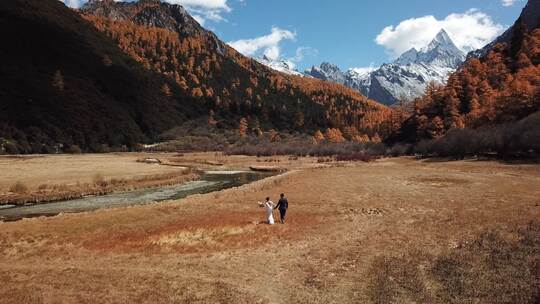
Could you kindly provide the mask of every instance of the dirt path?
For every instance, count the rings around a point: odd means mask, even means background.
[[[349,164],[337,167],[302,169],[248,185],[211,194],[194,196],[179,201],[47,218],[0,224],[0,248],[3,258],[0,262],[0,297],[10,303],[38,303],[42,302],[93,303],[98,299],[102,303],[368,303],[374,300],[373,262],[380,256],[399,256],[417,251],[419,261],[426,255],[437,255],[472,239],[487,229],[495,228],[510,231],[540,217],[540,169],[533,165],[507,165],[491,162],[455,162],[449,163],[421,162],[409,159],[390,159],[367,164]],[[274,200],[281,191],[287,193],[291,204],[288,224],[271,226],[263,224],[264,214],[254,203],[269,194]]]

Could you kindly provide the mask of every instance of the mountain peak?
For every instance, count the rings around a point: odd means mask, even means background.
[[[319,67],[314,66],[310,69],[305,71],[305,74],[319,79],[336,82],[336,83],[345,84],[345,74],[340,69],[337,65],[327,62],[322,62]]]
[[[429,45],[421,49],[415,61],[427,64],[428,63],[434,65],[455,69],[465,60],[465,53],[455,45],[453,41],[445,30],[442,28]]]
[[[418,51],[413,47],[401,55],[400,56],[395,62],[398,64],[402,65],[406,65],[412,63],[416,60],[418,55]]]
[[[269,62],[273,61],[273,60],[269,58],[266,54],[263,54],[262,58],[260,58],[266,61],[270,61]]]
[[[285,61],[287,60],[279,59],[280,58],[274,59],[270,58],[266,55],[261,56],[263,57],[255,57],[254,59],[258,62],[274,70],[290,75],[303,76],[303,74],[298,71],[294,68],[294,65],[291,65],[290,62]]]
[[[444,28],[442,29],[441,29],[435,37],[434,40],[442,44],[446,44],[453,43],[452,39],[450,37]]]
[[[108,18],[115,20],[129,20],[139,25],[162,28],[177,32],[182,35],[189,36],[203,35],[208,34],[198,23],[197,21],[190,16],[182,6],[175,4],[171,4],[157,0],[141,0],[134,2],[117,2],[113,0],[91,0],[84,5],[81,9],[81,13]]]
[[[428,52],[437,48],[441,47],[454,49],[458,49],[448,34],[445,29],[441,29],[438,33],[430,43],[425,49],[423,49],[424,52]]]
[[[379,69],[351,69],[344,73],[336,66],[324,61],[319,67],[315,66],[305,72],[306,74],[316,78],[343,84],[359,91],[370,98],[387,104],[391,104],[403,99],[411,100],[422,95],[428,82],[444,83],[450,73],[454,71],[465,59],[465,54],[454,43],[445,29],[441,29],[432,40],[429,45],[419,50],[413,47],[402,54],[392,63],[383,64]]]
[[[340,70],[338,66],[334,64],[327,62],[323,62],[322,64],[321,62],[320,68],[325,71],[338,71]]]

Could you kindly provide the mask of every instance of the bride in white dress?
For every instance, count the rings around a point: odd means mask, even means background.
[[[275,205],[272,201],[271,202],[269,197],[267,197],[265,202],[260,202],[258,203],[261,208],[265,208],[267,215],[267,220],[268,224],[273,225],[274,225],[273,210],[275,206]]]

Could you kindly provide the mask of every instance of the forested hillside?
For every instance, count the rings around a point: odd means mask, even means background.
[[[515,130],[521,142],[536,140],[535,134],[509,125],[528,118],[528,127],[534,119],[528,117],[540,110],[540,30],[533,20],[539,15],[531,1],[525,8],[522,16],[510,30],[511,41],[491,45],[480,58],[470,57],[448,80],[445,86],[429,85],[424,96],[415,100],[409,112],[401,108],[391,109],[368,99],[357,92],[339,84],[277,72],[237,52],[201,26],[180,6],[153,0],[142,0],[138,2],[90,1],[80,10],[71,10],[57,0],[13,0],[0,2],[0,33],[6,43],[0,44],[0,153],[39,153],[126,150],[134,150],[142,144],[191,136],[192,129],[209,135],[204,140],[211,141],[229,134],[217,147],[227,146],[248,135],[262,140],[290,136],[310,137],[315,142],[369,141],[393,144],[406,142],[417,143],[426,140],[437,140],[460,130]],[[522,150],[530,150],[531,145],[520,145]],[[505,142],[499,135],[493,142]],[[212,142],[204,146],[212,149]]]
[[[54,0],[11,0],[0,2],[0,34],[4,42],[0,45],[0,149],[5,153],[47,153],[61,151],[106,151],[111,147],[122,149],[132,148],[138,143],[142,143],[177,125],[208,112],[204,105],[188,95],[174,82],[159,74],[146,69],[142,65],[125,54],[108,38],[97,30],[77,13],[65,7],[61,2]],[[170,89],[166,94],[162,89],[165,85]]]
[[[535,28],[531,28],[520,18],[512,28],[512,40],[508,43],[497,43],[480,58],[470,57],[460,69],[450,76],[446,86],[430,85],[427,89],[425,95],[414,102],[411,117],[405,121],[399,131],[392,135],[389,142],[419,142],[424,140],[419,149],[428,154],[433,153],[440,155],[451,154],[456,150],[461,155],[478,153],[521,154],[540,151],[540,114],[540,54],[540,12],[530,10],[535,8],[532,1],[526,6],[522,14],[530,18],[531,14],[536,14],[538,21]]]
[[[499,44],[484,57],[480,59],[472,58],[456,73],[450,77],[445,87],[430,86],[423,97],[416,101],[412,121],[417,131],[416,135],[420,138],[431,138],[440,137],[450,129],[467,127],[475,128],[488,124],[497,124],[518,120],[540,110],[540,29],[530,33],[526,32],[510,46]]]
[[[235,130],[245,124],[249,126],[245,132],[255,134],[273,130],[309,134],[330,128],[347,129],[351,139],[385,138],[396,126],[387,123],[391,110],[343,86],[316,80],[288,76],[272,70],[240,54],[222,42],[212,33],[204,29],[180,6],[148,0],[132,3],[105,1],[90,1],[82,11],[70,10],[57,0],[15,0],[0,2],[0,32],[5,42],[0,47],[0,153],[24,153],[98,151],[133,149],[139,144],[160,141],[165,131],[177,128],[190,121],[207,121],[211,129]]]
[[[387,108],[366,98],[358,93],[341,85],[307,78],[291,76],[274,71],[252,59],[242,55],[221,41],[212,33],[202,28],[182,7],[152,0],[147,0],[134,3],[118,3],[111,1],[94,1],[87,4],[82,10],[84,16],[115,41],[119,47],[147,68],[162,74],[175,81],[184,91],[212,108],[212,115],[230,127],[235,127],[240,119],[244,118],[252,125],[257,125],[266,130],[271,129],[297,131],[312,133],[319,129],[334,128],[355,128],[359,135],[376,136],[384,136],[390,133],[390,127],[386,122],[391,113]]]

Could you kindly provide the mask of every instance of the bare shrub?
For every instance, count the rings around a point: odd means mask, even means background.
[[[412,148],[413,148],[411,144],[396,144],[387,150],[386,154],[390,156],[396,157],[400,156],[409,155],[412,153]]]
[[[331,158],[318,158],[317,161],[317,163],[326,163],[331,162],[334,160]]]
[[[68,147],[65,150],[66,153],[75,154],[80,154],[82,153],[82,149],[77,145],[72,145]]]
[[[224,152],[228,155],[234,155],[267,156],[290,155],[297,157],[311,156],[318,157],[330,157],[340,155],[349,155],[357,153],[363,153],[368,154],[374,157],[380,156],[386,153],[387,147],[381,143],[362,142],[362,143],[351,142],[337,143],[326,143],[314,144],[308,140],[295,140],[291,141],[283,141],[276,143],[263,142],[256,145],[249,144],[230,147]]]
[[[373,157],[364,152],[359,152],[355,153],[338,155],[336,157],[336,161],[340,162],[347,161],[357,161],[368,162],[373,161]]]
[[[66,191],[70,190],[70,187],[66,184],[56,184],[50,187],[55,191]]]
[[[93,181],[94,185],[101,187],[105,187],[108,186],[109,183],[107,182],[101,173],[96,173],[93,178]]]
[[[25,193],[28,191],[28,187],[22,182],[21,181],[17,181],[16,183],[12,185],[9,189],[10,192],[17,193],[21,193],[19,194]]]
[[[495,155],[501,158],[510,158],[537,157],[540,153],[540,117],[540,111],[527,117],[520,121],[504,123],[499,125],[487,126],[477,129],[452,129],[443,137],[436,139],[420,141],[414,148],[414,153],[424,157],[435,156],[462,159],[467,156]]]
[[[433,140],[424,140],[422,141],[421,141],[417,144],[416,145],[413,150],[415,154],[421,157],[426,157],[430,156],[433,151],[432,147],[434,142]]]
[[[194,169],[192,167],[188,167],[184,169],[183,169],[181,173],[183,175],[188,175],[193,173]]]
[[[115,186],[124,185],[125,185],[129,182],[124,178],[113,178],[110,180],[110,184]]]

